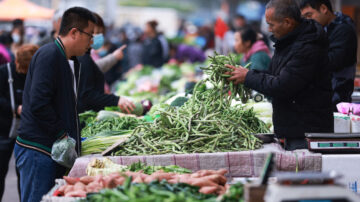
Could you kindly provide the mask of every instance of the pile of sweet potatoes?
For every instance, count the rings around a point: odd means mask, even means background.
[[[172,184],[180,183],[184,183],[199,187],[199,192],[206,194],[216,194],[221,195],[225,193],[228,187],[226,184],[227,180],[224,175],[228,172],[224,169],[216,170],[201,170],[191,174],[166,173],[162,171],[158,171],[150,175],[145,174],[141,172],[133,172],[129,171],[121,173],[116,172],[106,176],[99,175],[94,177],[95,176],[86,176],[79,178],[74,178],[65,176],[63,177],[67,184],[62,186],[57,190],[55,191],[54,195],[58,196],[73,197],[86,197],[86,194],[92,192],[98,192],[102,189],[107,188],[114,188],[118,186],[123,184],[127,177],[132,177],[132,183],[149,183],[156,180],[160,181],[165,180]]]

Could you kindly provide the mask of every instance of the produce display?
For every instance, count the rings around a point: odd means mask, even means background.
[[[126,96],[131,97],[131,99],[137,102],[146,99],[151,100],[152,103],[157,104],[164,100],[164,98],[168,93],[173,92],[184,92],[185,83],[186,83],[188,79],[187,77],[193,77],[195,74],[196,64],[184,63],[180,65],[172,64],[166,64],[161,68],[156,68],[145,66],[140,69],[134,69],[126,75],[126,81],[122,81],[118,83],[117,87],[116,94],[120,96]]]
[[[106,175],[110,174],[114,172],[122,172],[127,171],[138,172],[140,171],[146,174],[151,174],[157,171],[162,171],[168,173],[178,173],[182,174],[187,173],[191,173],[191,171],[187,169],[175,165],[163,166],[156,166],[146,165],[140,162],[134,163],[129,166],[120,165],[115,163],[108,158],[104,157],[102,160],[98,159],[94,159],[89,163],[87,167],[86,172],[88,176],[95,176],[100,174],[102,175]]]
[[[218,79],[213,75],[215,71],[207,71],[210,77],[197,83],[194,89],[193,94],[181,107],[176,107],[168,106],[165,111],[160,107],[154,114],[161,116],[155,119],[153,123],[144,123],[135,129],[129,140],[118,148],[119,150],[113,155],[149,155],[175,153],[179,154],[190,153],[203,153],[220,152],[237,151],[261,148],[261,141],[251,134],[254,133],[267,133],[269,130],[265,123],[258,119],[252,109],[247,109],[239,105],[232,106],[231,104],[235,93],[228,95],[228,90],[236,90],[237,94],[241,91],[242,87],[226,86],[224,82],[224,78]],[[231,61],[231,57],[221,56],[215,56],[223,61]],[[206,82],[210,82],[214,87],[210,89],[206,88]],[[219,66],[218,63],[211,63],[210,67],[215,66]],[[219,59],[214,59],[214,62]]]
[[[225,175],[227,170],[222,169],[217,171],[211,170],[201,170],[192,174],[165,173],[164,171],[160,170],[148,175],[142,172],[138,172],[126,171],[121,173],[117,171],[106,176],[101,175],[93,176],[86,176],[79,178],[74,178],[65,176],[63,177],[67,184],[60,187],[54,194],[58,196],[75,197],[85,197],[87,193],[98,192],[102,189],[107,188],[114,188],[125,183],[128,177],[132,177],[129,180],[133,183],[144,183],[148,184],[154,181],[161,181],[165,180],[171,184],[183,183],[198,187],[199,187],[199,192],[205,194],[214,194],[221,195],[226,193],[226,179]]]
[[[216,196],[208,194],[199,193],[199,188],[197,187],[182,183],[170,184],[165,181],[154,181],[148,184],[140,183],[131,184],[128,180],[123,186],[119,186],[113,189],[105,189],[100,191],[99,193],[88,195],[85,201],[94,202],[118,201],[129,202],[158,202],[162,201],[171,202],[216,202]]]

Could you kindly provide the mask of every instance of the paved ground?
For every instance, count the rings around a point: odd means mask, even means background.
[[[12,157],[9,166],[9,170],[7,174],[5,185],[5,189],[3,198],[2,202],[18,202],[20,201],[18,196],[17,185],[17,178],[15,168],[15,159],[13,155]]]

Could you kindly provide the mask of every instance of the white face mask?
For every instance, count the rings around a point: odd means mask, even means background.
[[[12,38],[14,43],[19,43],[21,39],[20,35],[18,34],[12,34]]]

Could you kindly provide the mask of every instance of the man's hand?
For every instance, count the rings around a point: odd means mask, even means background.
[[[122,45],[122,46],[114,51],[113,54],[117,60],[121,60],[124,56],[123,51],[127,46],[126,45]]]
[[[123,112],[127,112],[129,114],[134,110],[135,106],[132,102],[133,101],[131,101],[125,97],[120,97],[119,101],[118,102],[118,106]]]
[[[17,114],[20,115],[21,115],[22,109],[22,105],[19,105],[17,109]]]
[[[231,75],[231,77],[227,79],[232,82],[236,85],[240,83],[244,83],[245,82],[245,78],[249,70],[245,68],[241,67],[243,66],[237,67],[233,67],[235,66],[229,65],[228,64],[224,66],[234,70],[231,72],[230,72],[225,73]]]

